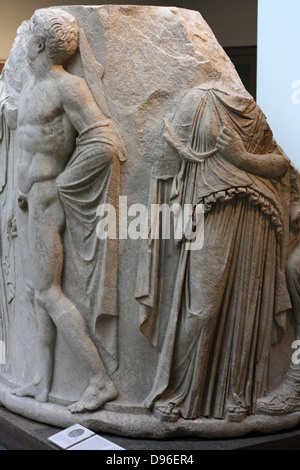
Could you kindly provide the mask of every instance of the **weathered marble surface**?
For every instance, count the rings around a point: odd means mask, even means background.
[[[11,410],[34,419],[64,427],[78,422],[95,430],[132,436],[165,437],[184,435],[224,437],[239,436],[252,431],[271,432],[292,427],[300,421],[297,368],[288,369],[292,353],[291,344],[298,334],[291,323],[299,314],[299,248],[293,252],[299,241],[299,174],[273,139],[264,115],[244,88],[233,66],[199,13],[173,8],[104,5],[99,7],[61,7],[76,18],[79,28],[79,48],[63,66],[72,76],[70,83],[55,76],[53,91],[33,89],[32,99],[20,95],[24,86],[36,76],[27,59],[28,42],[31,35],[28,22],[22,23],[2,77],[1,100],[0,164],[1,212],[1,337],[7,348],[6,364],[1,366],[0,401]],[[26,218],[42,195],[22,197],[17,167],[22,150],[20,127],[37,123],[49,104],[52,113],[57,89],[72,90],[73,82],[79,85],[54,112],[64,121],[66,114],[71,126],[67,139],[77,159],[85,128],[105,120],[111,130],[105,137],[90,136],[114,148],[113,165],[98,171],[90,196],[80,177],[91,174],[93,163],[87,164],[80,174],[69,174],[63,166],[55,176],[65,219],[61,229],[63,254],[56,253],[57,243],[53,242],[58,227],[45,222],[45,239],[55,244],[42,255],[41,242],[35,238],[41,227],[32,227],[31,242],[27,241]],[[98,202],[117,202],[119,194],[127,197],[128,207],[135,203],[201,203],[205,205],[207,236],[203,250],[187,252],[184,242],[176,244],[171,241],[114,240],[100,245],[95,259],[92,244],[82,242],[95,227],[89,217]],[[63,290],[57,298],[40,286],[42,270],[51,271],[51,260],[63,263],[62,279],[56,279],[56,288]],[[39,377],[44,364],[48,364],[48,393],[31,398],[11,394],[27,395],[26,387]],[[104,399],[97,397],[92,412],[88,392],[95,376],[98,396],[102,379],[117,389]],[[42,315],[54,321],[40,354],[37,324]],[[62,294],[72,303],[64,310],[76,310],[76,322],[57,320]],[[81,192],[73,204],[67,203],[74,180]],[[29,50],[40,59],[42,52],[37,41]],[[93,360],[88,367],[83,352],[86,343]],[[26,273],[33,257],[34,286]],[[94,205],[77,205],[87,194]],[[53,138],[55,142],[64,124],[60,121]],[[79,328],[81,315],[87,327],[87,334]],[[88,148],[81,162],[90,157]],[[86,260],[78,266],[78,256]]]

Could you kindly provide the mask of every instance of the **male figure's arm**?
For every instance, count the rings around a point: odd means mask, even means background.
[[[79,134],[87,128],[96,123],[105,121],[107,119],[98,107],[89,88],[84,79],[68,74],[58,82],[63,102],[63,108],[69,120]]]

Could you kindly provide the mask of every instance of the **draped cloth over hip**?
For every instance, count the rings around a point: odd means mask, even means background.
[[[60,197],[65,210],[66,218],[66,228],[64,236],[64,288],[66,295],[72,295],[72,301],[78,306],[84,317],[90,333],[99,349],[109,374],[117,368],[117,293],[118,247],[117,240],[101,240],[97,237],[96,230],[98,221],[97,210],[100,204],[112,204],[117,211],[119,196],[120,160],[123,158],[118,147],[111,121],[107,120],[101,123],[97,123],[80,134],[77,139],[75,151],[63,173],[57,179],[57,185]]]

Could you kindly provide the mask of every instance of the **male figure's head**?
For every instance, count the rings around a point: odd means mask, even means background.
[[[28,57],[33,63],[42,53],[52,64],[59,65],[63,64],[76,52],[78,41],[78,26],[75,18],[64,10],[51,8],[40,9],[35,12],[30,21],[30,37],[28,45]]]

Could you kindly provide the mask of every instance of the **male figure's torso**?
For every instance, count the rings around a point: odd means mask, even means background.
[[[64,110],[63,102],[61,96],[58,77],[53,77],[50,73],[48,78],[38,81],[32,80],[25,88],[22,92],[19,111],[18,126],[18,132],[20,155],[18,169],[18,180],[19,190],[24,194],[28,194],[33,184],[37,182],[48,181],[57,177],[64,169],[75,148],[75,139],[77,132],[69,121]]]

